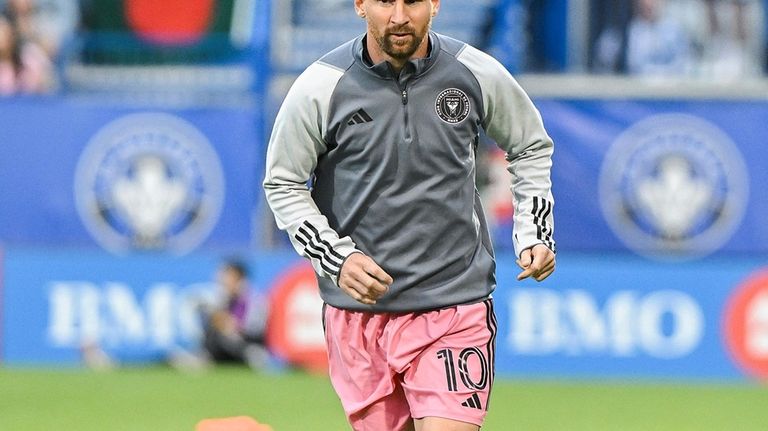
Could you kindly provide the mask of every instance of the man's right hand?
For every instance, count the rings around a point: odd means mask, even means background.
[[[356,252],[348,256],[343,265],[340,271],[338,282],[339,287],[347,294],[354,299],[364,304],[371,305],[375,304],[378,299],[387,292],[393,281],[392,277],[383,270],[374,260],[362,253]]]

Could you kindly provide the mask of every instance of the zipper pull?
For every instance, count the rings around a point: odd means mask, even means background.
[[[403,89],[401,94],[402,98],[402,104],[405,105],[406,105],[408,101],[408,97],[407,90]]]

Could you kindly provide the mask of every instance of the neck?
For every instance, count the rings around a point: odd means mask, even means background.
[[[424,58],[429,54],[429,34],[425,35],[425,36],[416,50],[409,58],[395,58],[384,52],[369,31],[366,38],[366,46],[370,59],[374,65],[386,61],[391,65],[395,72],[399,73],[408,61],[413,59]]]

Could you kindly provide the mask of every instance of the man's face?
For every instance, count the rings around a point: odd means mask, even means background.
[[[225,293],[229,295],[234,295],[238,294],[241,288],[242,284],[242,278],[239,273],[232,269],[233,268],[225,267],[220,269],[217,275],[218,277],[218,283]]]
[[[357,13],[366,18],[369,35],[373,37],[379,49],[386,55],[393,59],[404,60],[410,59],[423,43],[431,25],[431,21],[439,6],[439,0],[354,0]]]
[[[645,19],[649,21],[656,21],[659,17],[661,10],[663,6],[663,0],[636,0],[636,10],[639,15]]]

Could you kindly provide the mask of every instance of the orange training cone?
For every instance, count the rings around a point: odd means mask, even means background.
[[[273,431],[272,427],[264,424],[260,424],[252,418],[245,416],[240,416],[238,417],[205,419],[199,422],[196,426],[195,431]]]

